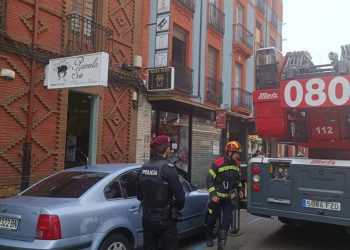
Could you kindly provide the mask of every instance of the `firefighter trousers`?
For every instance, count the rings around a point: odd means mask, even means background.
[[[232,222],[234,206],[229,199],[223,200],[223,199],[216,203],[210,202],[208,208],[207,218],[206,221],[206,225],[211,232],[214,229],[216,222],[220,215],[220,214],[222,210],[222,213],[223,217],[219,226],[219,230],[226,231],[226,233],[229,229]]]

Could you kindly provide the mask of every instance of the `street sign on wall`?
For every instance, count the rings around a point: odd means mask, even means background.
[[[170,0],[158,0],[157,9],[157,13],[159,14],[163,13],[170,12]]]
[[[168,63],[168,50],[164,50],[166,51],[160,51],[156,52],[155,57],[155,67],[166,67]]]
[[[71,88],[79,87],[100,86],[107,86],[108,80],[108,74],[109,54],[104,52],[100,52],[98,53],[86,54],[69,57],[53,59],[49,60],[49,65],[46,73],[47,83],[48,89]]]
[[[225,109],[221,109],[216,111],[216,128],[221,129],[226,129],[227,125],[227,110]]]
[[[148,91],[164,91],[173,90],[174,88],[174,68],[172,67],[168,67],[166,68],[149,69],[148,74]]]

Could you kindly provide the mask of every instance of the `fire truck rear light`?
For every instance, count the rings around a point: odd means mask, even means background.
[[[258,175],[260,173],[260,169],[259,166],[256,166],[252,167],[252,172],[254,175]]]
[[[253,190],[257,192],[259,192],[261,188],[260,184],[258,183],[253,183],[252,186]]]
[[[260,176],[258,175],[254,175],[253,177],[253,181],[256,182],[260,182]]]

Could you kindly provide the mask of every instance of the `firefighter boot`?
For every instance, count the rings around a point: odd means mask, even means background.
[[[218,234],[218,245],[217,250],[224,250],[225,248],[227,235],[227,231],[220,230]]]
[[[213,229],[211,229],[207,228],[207,247],[213,247],[214,243],[213,245]]]

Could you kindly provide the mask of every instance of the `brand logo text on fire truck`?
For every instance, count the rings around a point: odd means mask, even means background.
[[[265,93],[260,93],[259,98],[258,96],[258,100],[269,100],[278,99],[279,97],[278,93],[274,92],[275,93],[269,93],[263,92]]]

